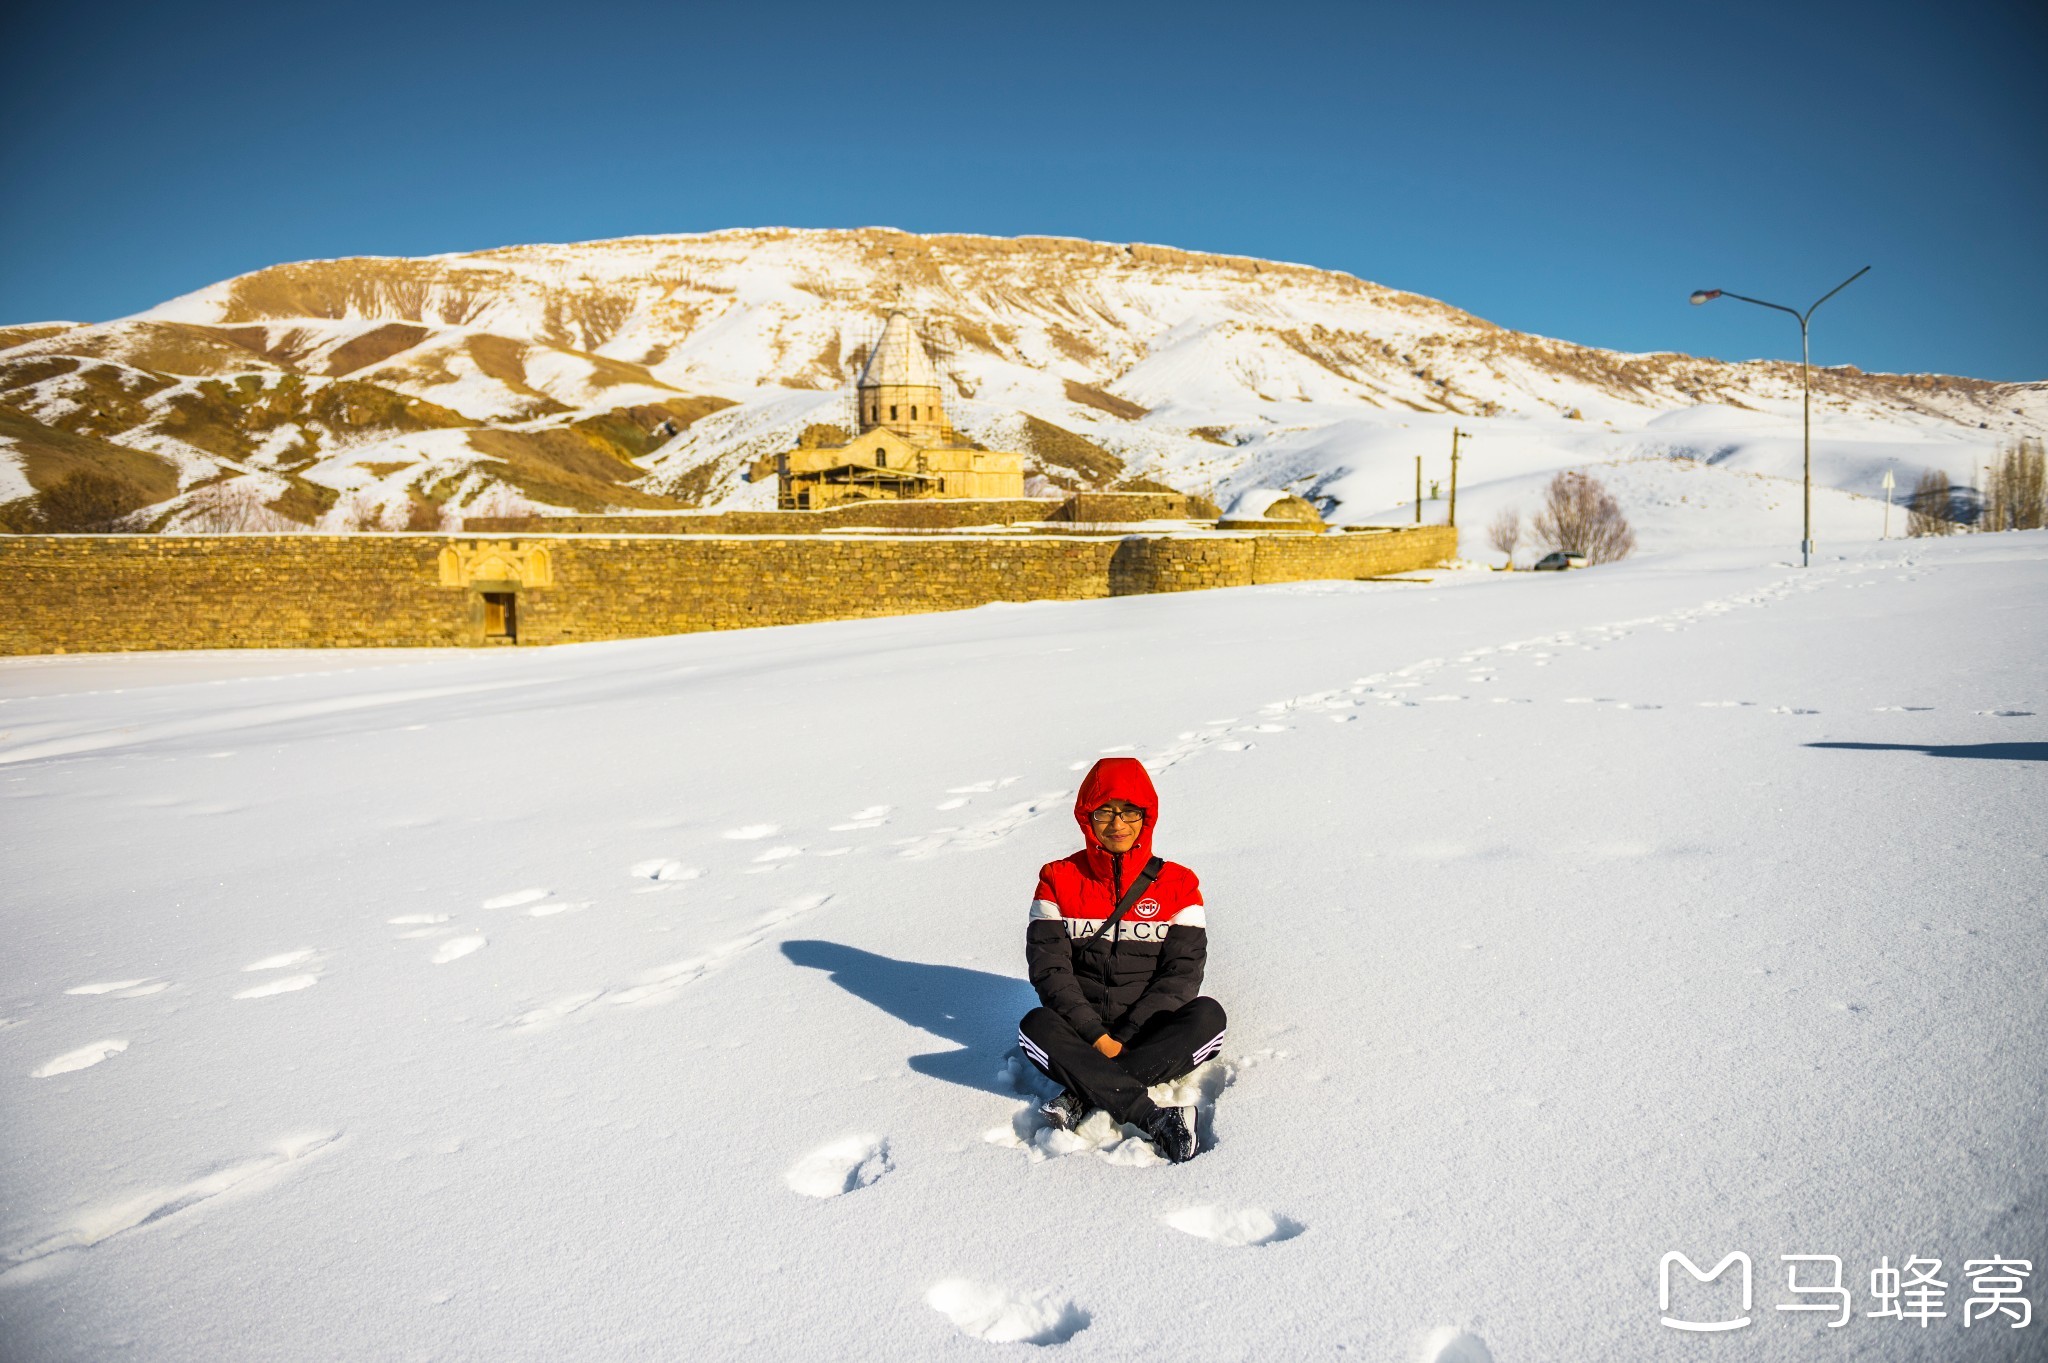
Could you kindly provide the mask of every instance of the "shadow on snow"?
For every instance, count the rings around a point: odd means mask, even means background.
[[[1805,745],[1813,748],[1867,751],[1904,751],[1917,752],[1936,757],[2048,762],[2048,742],[1996,742],[1960,745],[1935,745],[1855,742],[1816,742]]]
[[[795,965],[827,972],[835,984],[913,1027],[958,1044],[959,1049],[914,1056],[907,1063],[914,1072],[972,1088],[1014,1097],[1009,1085],[997,1079],[1008,1053],[1014,1048],[1017,1023],[1039,1000],[1025,980],[961,967],[898,960],[829,941],[797,940],[782,944],[781,951]]]

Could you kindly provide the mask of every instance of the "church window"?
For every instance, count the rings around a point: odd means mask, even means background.
[[[876,449],[876,466],[879,468],[886,468],[888,463],[887,449],[881,448]]]
[[[910,409],[910,419],[914,421],[918,420],[918,409],[916,405],[912,405]]]
[[[890,420],[894,421],[898,419],[898,407],[895,405],[890,405]]]

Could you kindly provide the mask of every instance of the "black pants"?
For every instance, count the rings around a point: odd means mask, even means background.
[[[1218,1053],[1226,1024],[1224,1009],[1214,1000],[1203,995],[1171,1013],[1157,1015],[1147,1022],[1113,1060],[1101,1054],[1054,1010],[1041,1006],[1028,1013],[1019,1024],[1019,1041],[1024,1054],[1042,1072],[1092,1106],[1104,1109],[1116,1120],[1144,1125],[1158,1110],[1145,1091],[1150,1085],[1178,1078]]]

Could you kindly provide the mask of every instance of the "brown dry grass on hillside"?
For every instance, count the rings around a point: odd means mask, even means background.
[[[567,349],[590,352],[611,340],[636,311],[637,303],[633,297],[613,293],[591,292],[549,296],[542,334],[547,341]]]
[[[332,488],[312,483],[300,478],[290,476],[287,491],[267,504],[267,509],[295,522],[311,526],[337,503],[339,494]]]
[[[62,484],[72,480],[74,494],[88,491],[74,481],[88,474],[117,487],[121,515],[177,494],[178,474],[172,463],[152,454],[45,425],[11,410],[0,409],[0,435],[7,438],[27,480],[39,495],[0,506],[0,528],[12,534],[80,527],[54,523],[45,515],[44,497]],[[57,518],[61,522],[70,513],[61,511]],[[95,496],[94,501],[103,505],[106,499]]]
[[[655,376],[642,365],[597,355],[581,350],[568,350],[572,354],[592,365],[589,381],[598,388],[632,385],[655,387],[677,392],[681,391]]]
[[[273,267],[235,280],[223,305],[223,323],[251,322],[302,317],[333,319],[390,315],[397,320],[444,325],[469,325],[503,288],[506,277],[495,271],[476,270],[445,261],[359,258],[344,260],[303,262]]]
[[[424,342],[431,333],[425,327],[406,323],[388,323],[353,338],[339,346],[329,356],[325,371],[330,376],[339,377],[382,362]]]
[[[61,335],[76,328],[74,323],[47,323],[0,327],[0,352],[20,345]]]
[[[149,419],[146,400],[176,384],[176,380],[111,363],[64,355],[0,358],[0,407],[24,409],[33,403],[31,389],[57,379],[69,380],[61,386],[69,405],[66,411],[48,418],[46,424],[71,433],[110,439]]]
[[[650,494],[625,485],[625,480],[639,476],[643,471],[623,457],[614,446],[571,426],[533,431],[475,430],[467,437],[472,447],[500,463],[489,471],[537,501],[590,513],[614,506],[671,510],[680,504],[673,499]]]
[[[271,370],[283,367],[259,350],[218,329],[183,323],[139,321],[77,328],[29,344],[30,353],[108,360],[155,373],[191,377],[216,377]]]
[[[1149,409],[1092,386],[1064,380],[1065,395],[1070,402],[1095,408],[1124,420],[1137,420],[1148,414]]]
[[[717,468],[715,464],[706,462],[681,471],[666,478],[664,484],[668,496],[677,504],[686,508],[701,507],[711,494],[716,481]]]
[[[211,379],[167,398],[153,420],[154,429],[203,451],[234,460],[249,458],[263,434],[294,423],[304,428],[296,458],[287,454],[280,462],[291,464],[317,458],[323,432],[400,434],[470,426],[476,423],[453,411],[372,383],[345,379],[308,389],[303,379],[293,374],[268,385],[247,377],[231,383]]]
[[[544,415],[568,411],[569,407],[527,383],[524,363],[526,348],[525,343],[494,335],[477,335],[467,339],[464,348],[484,374],[531,401],[529,415]]]
[[[818,382],[821,387],[837,386],[847,381],[853,372],[846,368],[840,338],[836,333],[829,338],[818,354],[805,368],[800,377]]]
[[[1024,444],[1039,472],[1056,485],[1068,490],[1093,490],[1109,486],[1123,473],[1124,465],[1121,459],[1073,432],[1026,414]]]
[[[704,416],[731,405],[728,399],[695,396],[621,408],[572,423],[573,429],[609,447],[620,459],[632,461],[645,457]]]

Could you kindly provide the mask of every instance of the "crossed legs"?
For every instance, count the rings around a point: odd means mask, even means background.
[[[1154,1016],[1113,1059],[1100,1054],[1061,1015],[1042,1005],[1028,1013],[1019,1025],[1019,1043],[1025,1055],[1040,1071],[1081,1098],[1088,1106],[1102,1108],[1118,1121],[1144,1125],[1158,1110],[1146,1093],[1148,1086],[1181,1077],[1217,1053],[1227,1024],[1223,1007],[1213,999],[1201,995],[1173,1012]]]

